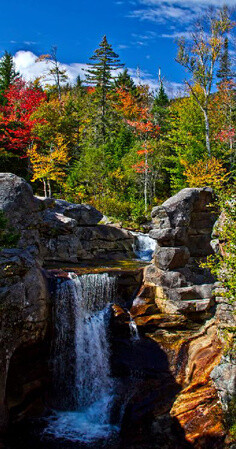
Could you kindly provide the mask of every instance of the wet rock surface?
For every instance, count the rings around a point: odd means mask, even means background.
[[[211,189],[185,189],[152,211],[153,227],[149,235],[156,240],[157,244],[152,264],[145,269],[144,283],[130,309],[130,314],[139,331],[139,340],[128,344],[130,316],[125,310],[114,308],[114,372],[126,378],[131,375],[138,386],[128,402],[124,417],[123,430],[124,446],[132,446],[131,441],[135,442],[134,447],[159,447],[167,449],[179,449],[188,448],[201,449],[212,448],[219,449],[230,447],[231,443],[227,442],[224,411],[235,393],[235,366],[231,359],[224,356],[224,341],[220,336],[219,329],[232,326],[234,321],[231,306],[222,297],[214,295],[215,281],[208,270],[201,268],[200,262],[212,253],[211,234],[216,217],[211,205],[213,198]]]

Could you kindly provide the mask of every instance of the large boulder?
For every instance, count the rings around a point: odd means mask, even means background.
[[[64,216],[69,217],[76,220],[77,224],[83,226],[92,226],[97,224],[103,218],[103,214],[96,209],[92,206],[87,204],[73,204],[63,200],[55,200],[55,205],[57,210],[63,214]]]
[[[153,263],[146,271],[146,281],[154,283],[159,289],[158,300],[165,298],[161,308],[181,314],[202,315],[206,319],[206,312],[213,311],[214,302],[212,292],[214,283],[214,279],[208,270],[201,267],[200,262],[212,253],[211,240],[212,229],[216,218],[216,214],[212,206],[213,198],[212,188],[185,188],[159,206],[154,208],[152,212],[153,228],[150,232],[150,237],[157,241]],[[201,285],[208,286],[202,290]],[[208,291],[199,294],[200,290]]]
[[[13,174],[3,173],[0,177],[0,208],[4,213],[10,224],[19,234],[18,247],[29,250],[42,262],[49,261],[78,262],[82,259],[91,259],[95,258],[116,259],[128,258],[133,256],[133,246],[134,237],[128,231],[111,226],[98,224],[104,215],[91,205],[70,203],[64,200],[45,199],[34,196],[32,189],[26,181]]]
[[[150,233],[151,237],[157,240],[158,244],[163,247],[186,245],[192,256],[205,256],[212,252],[210,244],[212,228],[216,219],[216,215],[211,206],[213,199],[213,193],[211,188],[186,188],[181,191],[166,201],[161,206],[155,207],[152,211],[153,229]]]
[[[29,225],[30,222],[32,226],[38,219],[37,213],[40,209],[40,201],[34,197],[32,189],[30,185],[23,179],[13,174],[7,173],[0,173],[0,210],[2,210],[12,226],[22,229]]]

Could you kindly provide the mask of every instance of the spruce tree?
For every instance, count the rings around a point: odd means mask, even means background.
[[[232,80],[234,75],[233,74],[231,70],[231,63],[229,55],[229,42],[228,37],[225,37],[221,55],[220,60],[219,69],[217,73],[217,76],[220,80],[220,82],[227,82]]]
[[[2,97],[4,93],[8,88],[20,75],[15,69],[15,64],[14,64],[12,55],[9,52],[5,51],[4,55],[1,60],[0,63],[0,90],[1,102],[3,101],[3,97]]]
[[[165,131],[166,126],[166,122],[169,114],[168,105],[169,107],[169,99],[165,91],[162,80],[160,86],[160,87],[157,95],[154,100],[153,105],[152,112],[154,116],[154,118],[156,122],[161,128],[161,132]]]
[[[96,86],[95,92],[96,100],[99,112],[97,118],[98,129],[99,127],[98,134],[101,131],[103,143],[106,139],[109,118],[108,116],[109,102],[107,98],[107,95],[112,85],[114,78],[112,72],[117,70],[123,67],[123,64],[120,63],[119,56],[113,51],[112,47],[108,42],[106,36],[104,36],[97,50],[95,50],[94,55],[90,59],[92,62],[88,65],[90,66],[87,70],[86,78],[88,85]]]
[[[122,88],[132,93],[136,94],[136,87],[134,82],[131,77],[128,73],[128,69],[126,67],[118,76],[114,83],[115,88]]]

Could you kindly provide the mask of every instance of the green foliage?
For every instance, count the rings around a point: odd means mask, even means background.
[[[122,88],[126,90],[129,91],[135,95],[137,95],[137,90],[134,82],[128,72],[127,68],[126,68],[122,71],[124,72],[119,73],[117,78],[114,83],[114,87],[117,88],[115,89]]]
[[[236,396],[234,395],[230,402],[226,416],[226,420],[227,426],[229,430],[229,435],[231,441],[234,442],[236,441]]]
[[[0,92],[1,96],[0,99],[1,103],[4,103],[4,99],[2,95],[4,94],[4,93],[8,88],[20,75],[15,69],[15,65],[14,64],[12,55],[8,52],[6,50],[0,62]]]
[[[169,151],[169,155],[167,159],[167,165],[166,169],[170,174],[170,180],[172,192],[174,193],[183,188],[186,187],[186,181],[184,175],[184,168],[180,161],[183,159],[190,163],[194,163],[205,156],[205,149],[204,122],[200,111],[196,104],[196,99],[192,96],[178,99],[172,102],[169,109],[170,113],[169,122],[168,126],[169,130],[167,136]]]
[[[105,35],[99,45],[99,48],[95,50],[94,55],[90,59],[93,63],[90,63],[90,67],[87,71],[87,80],[90,85],[94,85],[103,89],[103,92],[106,92],[111,85],[112,81],[111,70],[116,70],[124,66],[119,62],[119,56],[113,51],[112,47],[108,42]]]
[[[110,121],[114,115],[114,111],[110,107],[108,96],[108,93],[112,85],[112,76],[111,72],[123,67],[119,60],[119,56],[113,51],[112,47],[108,42],[106,36],[104,36],[97,50],[95,50],[94,55],[89,59],[93,62],[89,64],[90,68],[87,71],[87,81],[89,85],[95,86],[94,98],[97,106],[96,113],[93,117],[93,119],[96,129],[96,133],[101,139],[99,143],[105,143],[108,138],[108,132]]]
[[[145,212],[145,205],[143,200],[139,200],[132,204],[131,218],[133,222],[138,224],[139,225],[143,223],[149,218]]]
[[[152,110],[152,113],[154,117],[155,122],[160,126],[160,135],[164,135],[167,134],[169,127],[170,111],[169,106],[170,104],[169,99],[166,93],[162,81],[157,95],[154,99]]]
[[[111,197],[107,195],[100,200],[100,209],[103,213],[105,215],[112,217],[116,219],[127,220],[129,219],[131,210],[131,206],[129,202],[127,201],[121,201],[116,197]]]
[[[229,303],[233,303],[236,298],[236,275],[235,277],[236,269],[236,194],[232,193],[221,193],[220,197],[217,202],[221,209],[222,213],[222,218],[218,225],[218,230],[220,246],[220,253],[216,256],[210,256],[204,265],[209,268],[216,277],[222,286],[224,290],[219,294],[223,297],[228,299]]]
[[[8,225],[8,221],[6,217],[5,216],[3,211],[0,211],[0,249],[7,248],[11,248],[16,246],[19,239],[19,234],[15,232],[13,228]]]
[[[231,81],[234,76],[234,75],[231,69],[231,61],[229,55],[229,40],[227,36],[225,38],[220,57],[220,65],[219,69],[217,73],[217,77],[219,78],[221,82],[226,82]]]

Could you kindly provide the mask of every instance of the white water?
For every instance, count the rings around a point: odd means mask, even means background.
[[[140,340],[140,338],[137,325],[130,312],[128,311],[129,316],[130,318],[129,325],[131,340],[136,341]]]
[[[145,261],[151,261],[156,245],[156,240],[152,239],[148,234],[144,234],[140,232],[132,232],[133,236],[135,237],[134,246],[134,252],[136,255],[138,259]]]
[[[79,276],[71,274],[70,279],[61,283],[57,292],[55,312],[56,326],[54,354],[54,371],[55,393],[58,397],[55,414],[49,420],[46,432],[57,438],[65,438],[73,441],[90,442],[103,438],[109,437],[117,428],[110,424],[110,415],[114,392],[114,386],[110,374],[110,366],[109,361],[110,355],[109,340],[107,334],[107,326],[108,304],[114,299],[115,291],[115,278],[106,273]]]

